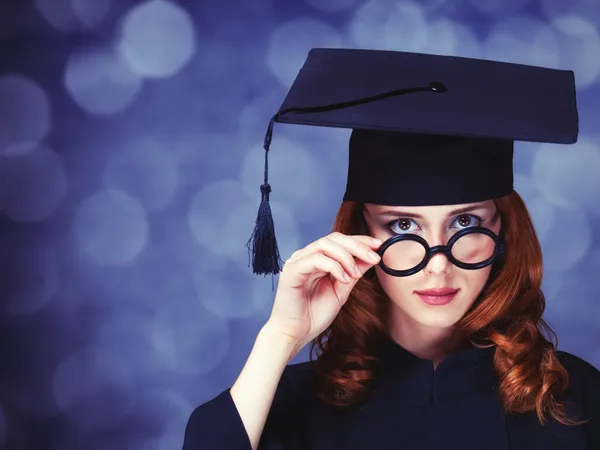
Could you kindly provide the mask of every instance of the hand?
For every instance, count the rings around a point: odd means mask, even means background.
[[[280,274],[278,286],[271,315],[266,325],[270,330],[281,336],[292,340],[298,351],[327,328],[333,321],[348,298],[357,281],[372,267],[380,262],[380,256],[373,251],[380,247],[383,242],[370,236],[356,235],[350,236],[338,232],[334,232],[313,242],[304,248],[293,253],[286,262]]]

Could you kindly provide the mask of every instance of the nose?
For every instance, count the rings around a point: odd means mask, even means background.
[[[424,269],[426,273],[434,275],[447,273],[450,267],[451,263],[447,257],[443,252],[438,252],[433,255]],[[437,236],[437,238],[429,242],[431,248],[435,247],[439,245],[446,245],[446,241],[445,237]]]
[[[447,273],[451,264],[447,257],[443,253],[438,253],[432,257],[424,269],[426,273],[434,275],[443,274]]]

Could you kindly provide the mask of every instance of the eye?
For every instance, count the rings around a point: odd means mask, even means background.
[[[454,224],[458,224],[457,228],[461,229],[468,228],[475,226],[481,226],[483,219],[475,215],[471,214],[462,214],[457,217],[453,223]]]
[[[420,229],[414,220],[409,218],[402,218],[389,222],[386,226],[392,233],[399,234],[409,233],[417,231]],[[416,229],[410,229],[413,224],[416,226]]]

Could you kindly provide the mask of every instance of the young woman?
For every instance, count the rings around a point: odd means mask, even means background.
[[[572,73],[494,62],[396,52],[314,49],[268,130],[267,151],[274,121],[352,127],[347,189],[332,232],[291,255],[281,270],[272,313],[256,339],[253,349],[234,386],[193,411],[186,430],[184,450],[217,449],[313,450],[380,449],[600,449],[600,372],[581,358],[556,350],[552,332],[543,321],[542,260],[540,245],[526,207],[512,185],[512,147],[514,139],[566,143],[576,140],[577,124]],[[266,204],[270,190],[266,179],[254,242],[271,242]],[[289,365],[291,359],[309,342],[316,356],[311,362]],[[255,259],[255,272],[269,257]]]

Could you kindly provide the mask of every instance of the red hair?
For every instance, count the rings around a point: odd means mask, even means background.
[[[569,374],[556,356],[556,335],[542,318],[546,300],[541,290],[542,276],[542,252],[531,218],[521,197],[514,191],[507,196],[494,200],[502,219],[502,233],[507,247],[503,257],[494,263],[487,283],[473,306],[455,326],[476,346],[494,346],[494,366],[500,380],[499,398],[505,412],[525,413],[534,411],[542,425],[547,420],[546,413],[562,424],[580,424],[567,417],[564,405],[555,400],[569,385]],[[318,396],[333,406],[350,406],[365,400],[376,375],[378,361],[375,355],[381,341],[387,333],[386,317],[389,300],[375,276],[364,276],[357,283],[348,300],[332,324],[311,342],[310,353],[319,377]],[[332,230],[346,234],[368,234],[362,214],[363,204],[355,202],[344,202],[337,214]]]

